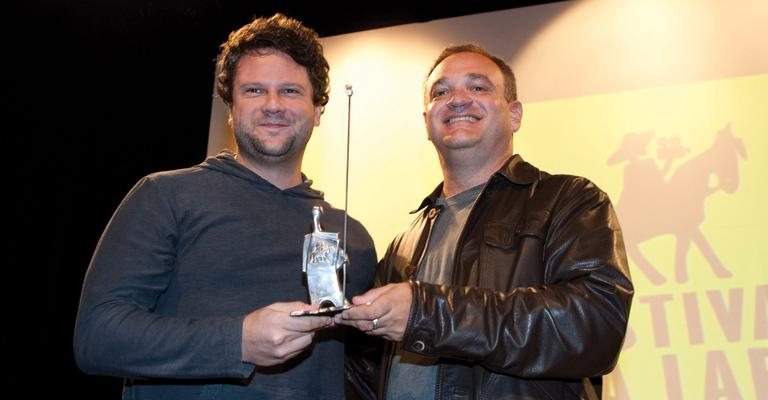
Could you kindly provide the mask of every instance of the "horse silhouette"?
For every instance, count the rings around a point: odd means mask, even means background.
[[[676,138],[660,141],[658,157],[667,162],[662,169],[658,167],[655,160],[643,157],[654,132],[632,133],[625,135],[621,146],[608,160],[609,165],[628,160],[624,170],[624,186],[616,206],[624,233],[628,255],[652,284],[661,285],[667,280],[648,260],[640,250],[639,244],[652,238],[670,233],[676,237],[675,262],[676,281],[682,283],[688,280],[687,256],[692,243],[696,245],[709,264],[716,277],[723,279],[732,276],[731,272],[724,266],[700,228],[705,218],[704,203],[706,198],[721,190],[727,193],[734,193],[739,187],[739,159],[747,159],[744,142],[733,134],[729,123],[716,133],[714,143],[707,149],[684,162],[666,178],[673,160],[687,153],[687,149],[680,146]]]

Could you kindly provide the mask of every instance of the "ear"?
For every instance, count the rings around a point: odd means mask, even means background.
[[[324,111],[324,106],[316,106],[315,109],[314,122],[314,126],[316,127],[320,125],[321,116]]]
[[[424,120],[425,126],[427,129],[425,130],[427,138],[428,141],[432,141],[431,140],[429,133],[429,128],[427,125],[427,116],[426,111],[422,111],[422,116]]]
[[[514,132],[518,131],[521,125],[523,111],[521,101],[515,100],[509,104],[510,117],[512,130]]]

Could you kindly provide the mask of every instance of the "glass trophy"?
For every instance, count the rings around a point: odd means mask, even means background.
[[[343,287],[346,279],[346,267],[349,261],[345,251],[339,245],[339,232],[323,232],[320,222],[320,217],[323,211],[321,206],[314,206],[312,211],[313,221],[313,232],[304,236],[302,270],[305,274],[311,304],[319,306],[318,310],[290,312],[292,316],[331,316],[351,307],[351,303],[346,300]],[[339,283],[339,273],[341,269],[344,282]]]

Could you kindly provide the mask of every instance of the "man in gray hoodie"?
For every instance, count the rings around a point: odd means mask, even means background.
[[[328,97],[328,66],[316,33],[295,20],[279,14],[266,18],[258,18],[231,34],[222,45],[218,63],[217,92],[228,106],[239,153],[223,152],[191,168],[153,173],[141,179],[123,199],[105,230],[94,253],[82,289],[74,337],[75,360],[85,373],[125,377],[124,399],[260,398],[279,399],[336,399],[344,397],[344,327],[333,326],[331,318],[323,316],[291,317],[290,311],[318,308],[307,303],[307,290],[302,281],[302,240],[312,227],[312,207],[322,205],[324,230],[341,232],[345,213],[330,206],[301,171],[302,157],[313,128],[318,125]],[[371,283],[377,256],[370,236],[360,222],[349,220],[346,250],[351,261],[347,289],[348,297],[365,291]]]

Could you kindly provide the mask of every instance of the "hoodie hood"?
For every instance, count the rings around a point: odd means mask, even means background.
[[[260,187],[264,190],[277,192],[303,198],[324,200],[324,192],[311,188],[312,180],[308,179],[304,173],[301,174],[302,179],[302,183],[293,187],[283,190],[277,187],[268,181],[244,166],[235,160],[234,153],[228,150],[223,150],[216,155],[208,157],[198,166],[201,168],[216,171],[243,180]]]

